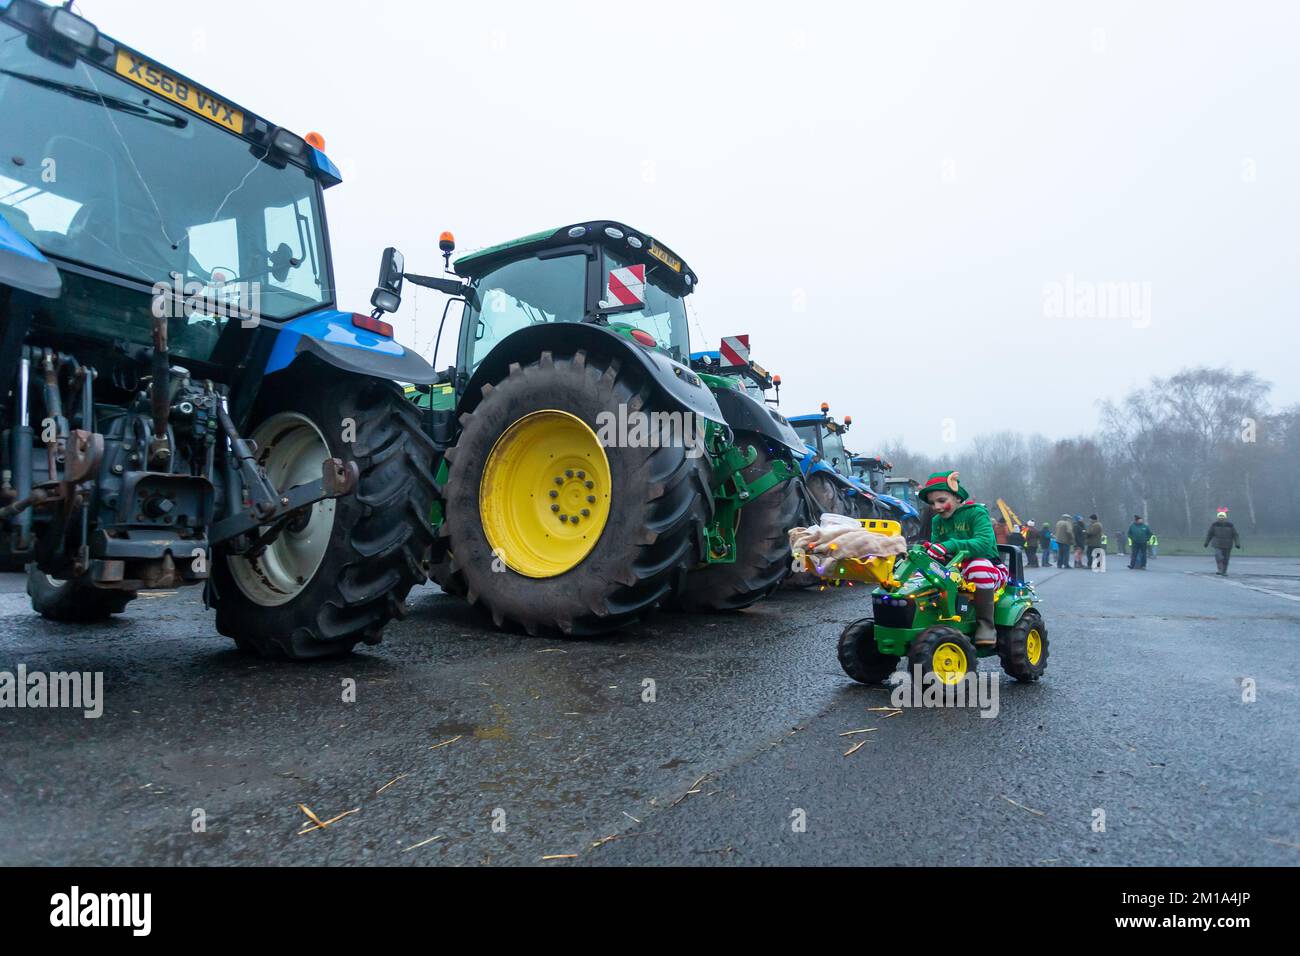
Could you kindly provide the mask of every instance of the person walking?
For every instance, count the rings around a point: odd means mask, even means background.
[[[1073,526],[1069,514],[1063,514],[1055,526],[1055,539],[1058,547],[1057,568],[1070,569],[1070,552],[1073,544],[1074,534]]]
[[[1038,529],[1034,520],[1030,519],[1027,523],[1024,532],[1026,544],[1026,552],[1028,559],[1028,566],[1035,568],[1039,567],[1038,556],[1038,550],[1040,537]]]
[[[1210,525],[1203,547],[1213,546],[1217,568],[1216,575],[1227,576],[1229,563],[1233,548],[1241,549],[1241,542],[1239,534],[1233,523],[1229,520],[1227,510],[1218,510],[1216,520]]]
[[[1085,536],[1085,546],[1088,558],[1087,565],[1091,570],[1099,560],[1096,556],[1096,552],[1103,547],[1104,532],[1097,514],[1091,514]]]
[[[1146,569],[1147,555],[1147,546],[1151,536],[1151,530],[1140,515],[1135,515],[1134,520],[1128,530],[1128,537],[1130,542],[1131,560],[1128,566],[1131,569]]]
[[[1085,560],[1086,534],[1087,530],[1081,515],[1075,514],[1073,528],[1074,550],[1074,567],[1086,569],[1088,565]]]
[[[1008,527],[1005,519],[998,517],[994,523],[994,531],[996,543],[1001,544],[1008,544]]]

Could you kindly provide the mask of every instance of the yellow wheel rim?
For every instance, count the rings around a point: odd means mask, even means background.
[[[594,431],[578,417],[559,410],[540,410],[517,420],[497,439],[484,465],[479,490],[480,518],[489,545],[506,566],[526,577],[541,579],[563,575],[584,560],[600,538],[609,516],[611,481],[608,458]]]
[[[1042,654],[1042,642],[1041,637],[1037,629],[1031,629],[1027,635],[1026,646],[1026,652],[1028,660],[1031,664],[1036,666],[1039,664]]]
[[[932,669],[942,683],[949,685],[955,685],[961,681],[968,669],[967,657],[962,648],[956,644],[949,642],[945,642],[936,648],[932,656]]]

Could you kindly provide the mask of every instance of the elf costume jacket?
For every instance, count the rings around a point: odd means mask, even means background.
[[[950,516],[944,517],[936,512],[932,520],[931,540],[944,548],[951,554],[961,550],[967,551],[970,558],[982,558],[996,561],[999,556],[995,534],[986,506],[970,500],[955,508]]]

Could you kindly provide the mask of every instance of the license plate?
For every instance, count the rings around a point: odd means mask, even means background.
[[[205,90],[194,86],[173,76],[151,62],[123,49],[118,49],[116,58],[115,73],[161,96],[170,101],[210,120],[237,134],[243,134],[245,121],[242,111],[222,101]]]
[[[682,269],[682,262],[670,253],[665,250],[656,243],[652,241],[647,251],[650,256],[662,262],[675,272],[681,273]]]

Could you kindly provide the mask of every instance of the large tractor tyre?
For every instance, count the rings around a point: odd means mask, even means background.
[[[968,673],[974,673],[977,668],[977,653],[969,638],[956,629],[945,626],[934,626],[925,630],[913,640],[908,648],[908,668],[915,681],[919,666],[922,680],[930,673],[936,673],[940,682],[946,686],[954,686],[962,681]]]
[[[465,597],[467,592],[467,584],[464,576],[452,555],[448,555],[444,560],[434,565],[430,575],[436,584],[447,594],[457,597]]]
[[[789,573],[792,559],[788,531],[797,525],[801,502],[799,488],[794,480],[788,480],[745,504],[739,509],[735,538],[737,557],[734,563],[705,565],[689,573],[677,605],[688,611],[728,611],[746,608],[770,595]],[[762,436],[740,432],[735,439],[739,447],[752,446],[758,452],[755,460],[741,474],[746,481],[755,481],[766,475],[778,460],[791,465],[788,456],[779,456]]]
[[[819,524],[822,514],[831,513],[849,516],[856,516],[856,510],[841,487],[824,473],[818,472],[804,479],[807,498],[817,510],[810,512],[807,503],[800,508],[800,523],[808,527]],[[805,589],[825,583],[817,575],[806,571],[793,571],[785,579],[786,584],[791,587]]]
[[[256,559],[219,552],[213,561],[212,579],[217,629],[234,640],[240,649],[267,657],[305,660],[345,654],[359,642],[376,645],[387,622],[404,614],[407,592],[426,578],[425,558],[435,541],[429,517],[436,492],[432,478],[433,444],[421,429],[417,410],[392,383],[358,376],[296,375],[259,399],[252,435],[259,461],[270,481],[281,491],[319,478],[323,462],[332,456],[357,463],[358,487],[348,495],[319,502],[292,518],[286,527]]]
[[[699,563],[703,526],[711,516],[707,458],[691,458],[679,435],[674,443],[662,418],[663,431],[654,440],[615,440],[602,443],[596,428],[653,413],[651,384],[635,366],[624,367],[617,358],[580,350],[572,356],[544,352],[530,364],[512,363],[505,378],[483,386],[479,404],[461,419],[463,429],[456,446],[447,453],[450,471],[445,490],[447,517],[443,527],[456,573],[463,575],[469,601],[487,612],[498,627],[519,627],[531,634],[555,632],[575,636],[596,635],[629,623],[674,598],[688,569]]]
[[[855,681],[870,685],[879,685],[895,672],[899,661],[898,657],[881,654],[874,636],[874,620],[867,618],[850,622],[841,633],[837,647],[838,660],[845,674]]]
[[[919,517],[906,516],[901,522],[901,531],[907,542],[910,545],[914,544],[921,540],[921,521]]]
[[[998,628],[998,652],[1004,671],[1019,682],[1030,683],[1037,681],[1046,670],[1048,658],[1048,646],[1047,629],[1037,610],[1028,609],[1014,626]]]
[[[34,611],[51,620],[70,623],[90,623],[106,620],[115,614],[122,613],[128,603],[137,597],[137,592],[96,588],[54,578],[38,570],[35,564],[28,564],[27,569],[27,591]]]
[[[817,523],[823,513],[831,513],[853,517],[857,517],[857,508],[849,499],[840,485],[823,473],[815,473],[807,479],[806,485],[809,493],[820,511],[812,516],[812,522]]]

